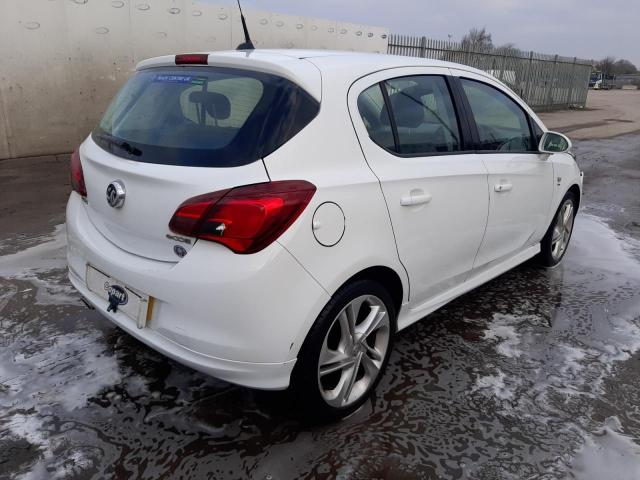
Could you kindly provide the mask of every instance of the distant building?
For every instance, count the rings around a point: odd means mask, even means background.
[[[640,88],[640,72],[635,74],[625,74],[617,75],[615,81],[615,88],[621,89],[625,86],[636,86]]]

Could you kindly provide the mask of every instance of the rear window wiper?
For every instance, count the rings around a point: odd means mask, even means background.
[[[124,140],[117,139],[108,135],[103,134],[99,134],[98,137],[102,140],[116,146],[121,149],[134,156],[138,156],[142,155],[142,151],[139,149],[133,146],[128,142]]]

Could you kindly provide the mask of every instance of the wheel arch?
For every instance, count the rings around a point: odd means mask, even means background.
[[[366,267],[362,267],[354,273],[352,273],[344,280],[335,287],[325,290],[328,293],[329,297],[322,306],[318,305],[318,309],[316,313],[309,316],[305,322],[301,325],[290,346],[290,352],[292,359],[297,357],[307,337],[317,320],[318,316],[324,308],[335,296],[339,291],[355,281],[366,279],[372,280],[378,283],[387,290],[392,299],[397,319],[409,287],[408,282],[405,286],[399,273],[391,267],[373,263],[375,264]]]
[[[576,208],[576,212],[577,212],[580,206],[581,197],[581,193],[580,186],[577,184],[573,184],[568,190],[568,192],[572,192],[575,195],[577,203]]]
[[[381,284],[389,293],[394,303],[397,316],[399,314],[402,304],[404,296],[404,289],[401,278],[396,271],[389,267],[379,265],[366,268],[348,278],[336,291],[336,292],[352,282],[363,279],[367,279],[375,281]]]

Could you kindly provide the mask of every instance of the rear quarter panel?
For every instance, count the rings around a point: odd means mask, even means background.
[[[323,95],[320,112],[316,118],[296,136],[265,159],[266,168],[272,180],[303,179],[311,182],[318,188],[314,197],[301,216],[278,240],[324,288],[332,296],[349,278],[367,268],[374,266],[388,266],[399,275],[403,284],[404,303],[408,292],[408,282],[405,271],[399,261],[393,232],[379,182],[367,165],[351,122],[347,106],[347,91],[350,83],[338,78],[334,79],[323,77]],[[316,208],[325,202],[333,202],[339,205],[345,216],[345,229],[341,240],[332,247],[323,246],[315,239],[312,227],[313,216]],[[316,311],[305,322],[300,335],[303,340],[320,311]]]

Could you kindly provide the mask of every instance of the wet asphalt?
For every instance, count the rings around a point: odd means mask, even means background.
[[[640,478],[640,154],[640,134],[611,139],[577,142],[578,161],[586,176],[585,194],[569,250],[561,266],[546,271],[529,262],[460,298],[399,334],[387,371],[373,399],[344,422],[318,427],[301,423],[290,414],[293,400],[280,393],[252,391],[222,382],[182,366],[154,352],[84,306],[66,278],[64,247],[65,158],[41,163],[0,163],[0,178],[6,186],[1,214],[0,256],[0,479],[117,478],[287,479],[291,478],[390,479],[635,479]],[[24,207],[11,204],[12,188]]]

